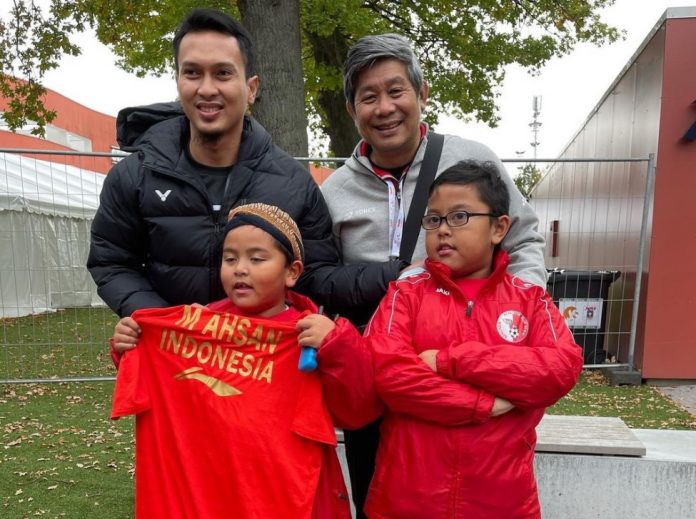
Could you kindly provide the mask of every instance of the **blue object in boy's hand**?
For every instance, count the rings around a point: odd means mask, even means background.
[[[312,347],[304,346],[301,348],[301,352],[298,365],[298,369],[303,372],[309,372],[314,371],[317,367],[317,362],[316,358],[317,350]]]

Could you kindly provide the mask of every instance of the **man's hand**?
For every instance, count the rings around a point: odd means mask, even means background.
[[[436,360],[436,356],[439,350],[432,349],[430,350],[425,350],[418,355],[428,367],[434,371],[432,372],[437,372]]]
[[[335,323],[327,317],[319,314],[311,314],[298,321],[296,328],[299,332],[298,341],[301,346],[307,346],[319,349],[327,335],[336,327]]]
[[[499,397],[495,397],[494,404],[490,416],[495,417],[500,416],[514,409],[514,405],[508,401]]]
[[[119,354],[134,348],[136,346],[141,330],[136,321],[130,317],[124,317],[116,324],[113,337],[114,349]]]

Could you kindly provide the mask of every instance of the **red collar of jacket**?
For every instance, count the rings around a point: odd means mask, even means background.
[[[492,286],[497,285],[505,276],[510,262],[508,253],[499,247],[494,256],[493,261],[494,266],[493,271],[480,291],[486,291]],[[459,288],[453,278],[451,269],[446,265],[437,261],[426,259],[425,264],[426,269],[430,272],[437,281],[451,287],[455,287],[459,292]]]
[[[314,313],[318,313],[318,309],[315,303],[308,297],[293,291],[287,290],[286,294],[286,298],[289,304],[301,312]]]

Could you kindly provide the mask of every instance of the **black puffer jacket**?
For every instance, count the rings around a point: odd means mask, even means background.
[[[339,262],[338,254],[331,236],[331,225],[328,210],[318,188],[305,168],[272,143],[269,135],[253,118],[246,118],[238,160],[231,170],[222,208],[215,219],[205,186],[200,176],[183,157],[189,124],[177,103],[126,110],[119,114],[118,133],[121,146],[135,152],[115,165],[105,180],[98,210],[91,229],[91,246],[87,265],[98,287],[99,296],[120,316],[127,316],[137,309],[197,302],[204,304],[225,297],[219,279],[222,231],[231,207],[247,203],[263,202],[279,206],[295,218],[304,239],[306,272],[298,289],[312,296]],[[315,279],[313,265],[324,267],[324,275]]]

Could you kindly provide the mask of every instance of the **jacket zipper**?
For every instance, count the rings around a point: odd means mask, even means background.
[[[182,175],[175,174],[172,171],[143,163],[141,167],[146,167],[152,171],[181,181],[192,187],[204,196],[209,215],[214,224],[214,234],[212,243],[210,245],[209,259],[211,264],[209,267],[210,271],[209,280],[209,298],[212,300],[216,299],[218,295],[216,290],[218,277],[218,271],[214,268],[216,263],[217,256],[216,245],[219,240],[219,234],[221,231],[219,221],[215,217],[207,190],[201,189],[199,185]],[[226,183],[225,189],[228,187]]]

